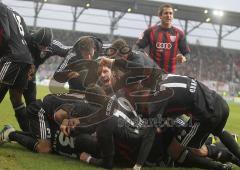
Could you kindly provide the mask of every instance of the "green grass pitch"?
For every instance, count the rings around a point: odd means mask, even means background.
[[[0,170],[95,170],[101,168],[95,168],[79,162],[79,161],[64,157],[51,154],[41,154],[33,153],[15,143],[4,144],[4,145],[0,146]],[[9,100],[9,96],[7,95],[4,100],[0,105],[0,128],[2,128],[4,124],[8,124],[9,123],[13,125],[16,129],[20,129],[15,119],[14,112],[12,108]],[[232,132],[236,133],[240,135],[240,105],[234,104],[230,104],[230,115],[229,119],[227,123],[226,129]],[[38,98],[42,98],[49,93],[47,87],[38,87]],[[234,168],[234,170],[240,169],[240,168]],[[150,168],[154,170],[157,168]]]

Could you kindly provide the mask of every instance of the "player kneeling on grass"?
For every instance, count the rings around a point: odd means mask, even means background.
[[[192,126],[185,129],[181,132],[181,135],[176,136],[176,137],[171,144],[172,146],[169,152],[172,158],[183,166],[205,168],[207,169],[211,166],[217,168],[219,167],[216,163],[214,166],[213,162],[207,162],[206,159],[202,159],[202,156],[208,156],[202,152],[201,148],[209,135],[211,133],[219,137],[221,141],[238,160],[240,159],[240,149],[238,145],[230,133],[224,130],[223,129],[227,121],[229,114],[229,108],[225,100],[219,95],[216,92],[209,89],[204,85],[198,81],[190,77],[170,74],[166,74],[168,75],[163,76],[163,80],[159,84],[156,91],[155,99],[159,96],[157,92],[165,89],[170,88],[174,91],[174,95],[168,100],[164,103],[160,104],[156,102],[148,102],[151,99],[149,94],[141,97],[143,98],[150,97],[144,101],[149,103],[145,108],[150,115],[160,115],[163,117],[168,117],[172,118],[181,115],[185,113],[189,113],[189,115],[192,119]],[[131,95],[134,96],[140,96],[136,93]]]

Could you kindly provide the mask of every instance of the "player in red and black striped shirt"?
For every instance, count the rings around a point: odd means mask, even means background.
[[[161,21],[161,23],[162,24],[153,26],[145,30],[142,37],[138,39],[137,43],[136,44],[137,48],[144,48],[148,46],[149,46],[149,54],[152,59],[162,68],[168,73],[174,73],[176,70],[176,63],[182,63],[189,59],[190,57],[190,53],[189,55],[190,50],[187,44],[184,32],[177,28],[172,25],[173,15],[174,14],[172,5],[166,4],[162,6],[161,6],[159,10],[159,17]]]

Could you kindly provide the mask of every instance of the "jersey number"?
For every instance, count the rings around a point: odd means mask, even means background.
[[[59,136],[59,143],[63,146],[71,146],[69,147],[74,148],[74,144],[73,139],[72,137],[68,137],[66,136],[61,132]]]
[[[20,16],[13,13],[13,15],[15,19],[18,26],[19,31],[22,37],[22,42],[24,45],[28,45],[27,44],[24,38],[25,33],[23,28],[22,24],[21,20],[22,21]]]

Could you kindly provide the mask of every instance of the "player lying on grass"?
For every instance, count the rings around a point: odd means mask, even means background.
[[[29,117],[30,127],[30,132],[15,131],[10,125],[5,126],[1,133],[0,138],[1,143],[11,141],[15,141],[34,152],[43,153],[51,153],[51,152],[72,157],[75,158],[79,158],[81,152],[86,151],[90,152],[97,157],[98,152],[96,138],[90,134],[95,130],[87,129],[83,129],[83,132],[73,137],[69,136],[66,136],[60,131],[58,121],[57,119],[60,119],[62,115],[67,115],[67,113],[73,113],[77,110],[81,112],[81,110],[86,114],[94,112],[97,107],[93,105],[88,109],[89,105],[82,98],[65,95],[58,96],[54,95],[47,95],[43,101],[39,100],[30,104],[27,108],[28,113]],[[72,107],[72,103],[78,103],[74,108]]]

